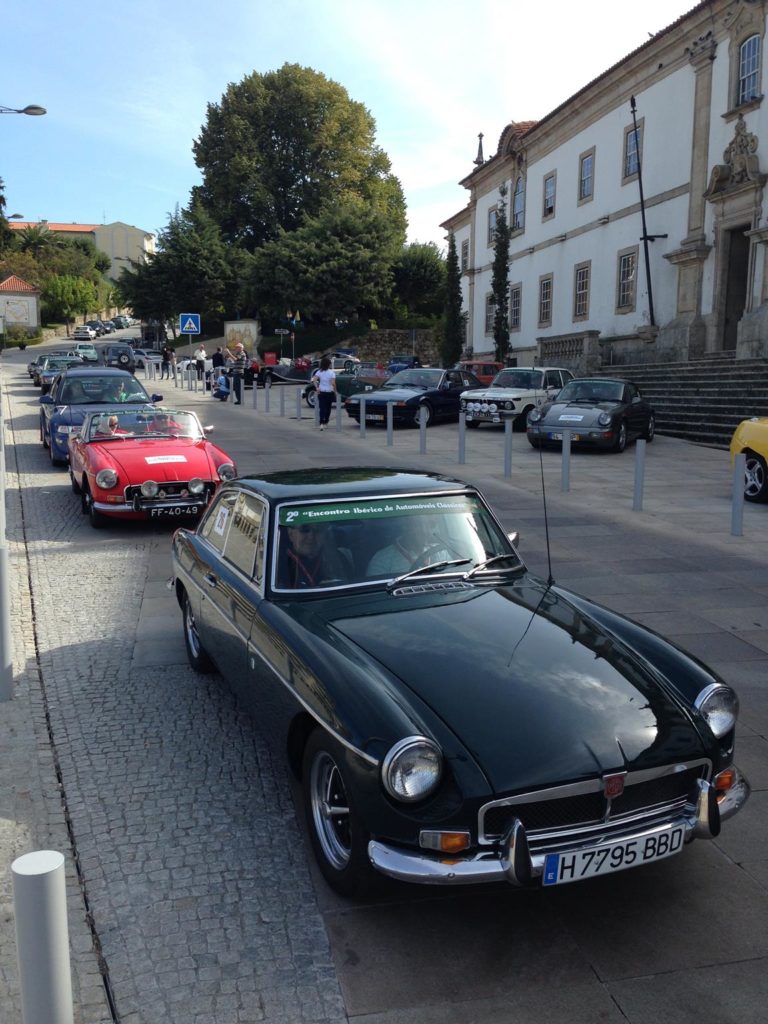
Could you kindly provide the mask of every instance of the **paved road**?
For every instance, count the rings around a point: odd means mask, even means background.
[[[561,493],[558,455],[543,455],[555,579],[657,628],[714,666],[742,695],[738,761],[753,781],[753,800],[714,843],[699,842],[671,861],[552,892],[525,892],[497,886],[448,893],[383,882],[367,902],[345,902],[327,890],[308,859],[286,774],[218,678],[197,678],[186,665],[178,611],[168,590],[170,527],[147,523],[93,532],[70,491],[66,473],[51,468],[37,438],[37,394],[23,373],[24,353],[2,360],[11,489],[8,514],[13,556],[17,694],[0,717],[0,850],[0,1002],[9,1024],[20,1021],[7,865],[17,853],[51,845],[69,853],[69,900],[78,1023],[364,1022],[368,1024],[434,1024],[439,1021],[670,1024],[750,1024],[764,1021],[768,990],[767,748],[768,722],[768,508],[747,506],[742,537],[730,536],[730,471],[724,453],[661,437],[648,450],[644,511],[631,512],[634,449],[621,456],[574,455],[569,493]],[[485,428],[467,435],[467,465],[457,466],[456,426],[430,428],[427,453],[420,456],[418,431],[399,431],[390,450],[383,430],[314,431],[309,415],[297,422],[292,388],[282,406],[275,388],[267,414],[262,390],[239,409],[184,391],[184,405],[200,406],[242,471],[321,465],[416,465],[464,476],[483,486],[508,528],[521,529],[523,554],[535,572],[547,571],[538,455],[516,434],[512,478],[503,478],[503,436]]]

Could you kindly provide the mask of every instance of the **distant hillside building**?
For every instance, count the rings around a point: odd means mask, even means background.
[[[10,327],[24,328],[28,334],[33,334],[40,326],[39,300],[41,291],[16,275],[11,274],[0,280],[0,334],[5,334]]]
[[[107,224],[87,224],[69,223],[9,221],[9,226],[14,230],[19,231],[26,228],[44,225],[51,231],[66,238],[87,238],[94,243],[97,249],[110,257],[112,263],[107,275],[114,280],[118,279],[123,268],[129,265],[130,261],[143,262],[147,256],[155,252],[155,235],[120,221]]]
[[[734,351],[737,357],[768,356],[768,211],[764,194],[768,171],[768,99],[763,109],[766,77],[766,0],[705,0],[537,122],[510,122],[501,133],[496,154],[484,161],[481,146],[474,170],[460,182],[470,193],[469,205],[441,225],[456,238],[462,276],[468,347],[477,356],[494,350],[491,293],[494,226],[501,184],[507,185],[507,217],[511,227],[509,293],[512,358],[520,365],[535,358],[551,365],[567,364],[582,371],[607,363],[683,360],[709,353]],[[643,232],[640,197],[641,178],[648,232]],[[636,100],[636,131],[631,98]]]

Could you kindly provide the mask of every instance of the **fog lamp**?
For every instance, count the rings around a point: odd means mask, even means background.
[[[141,492],[146,497],[154,497],[157,495],[159,488],[158,483],[152,480],[147,480],[141,484]]]

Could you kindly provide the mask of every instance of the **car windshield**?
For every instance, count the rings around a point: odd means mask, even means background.
[[[623,384],[618,381],[595,379],[578,379],[570,382],[561,390],[557,397],[557,402],[588,402],[597,403],[607,401],[621,401],[623,396]]]
[[[117,407],[90,417],[86,430],[86,440],[101,442],[111,438],[121,439],[138,437],[171,438],[181,437],[199,439],[203,437],[203,432],[197,417],[192,413],[173,410],[143,409],[124,409]]]
[[[387,381],[384,387],[388,389],[401,388],[430,389],[438,387],[443,373],[442,369],[419,369],[414,368],[399,371]]]
[[[326,589],[387,582],[414,570],[422,570],[414,579],[420,581],[434,574],[463,574],[502,554],[513,557],[479,570],[474,583],[522,566],[507,538],[476,494],[462,493],[400,497],[366,498],[323,503],[284,504],[279,510],[273,587],[287,591]]]
[[[74,364],[78,364],[81,360],[74,358],[58,358],[56,359],[46,359],[43,365],[44,371],[58,370]]]
[[[501,370],[494,378],[492,382],[492,387],[513,388],[530,390],[541,389],[543,385],[543,373],[539,370],[514,369]]]
[[[80,404],[136,402],[150,403],[149,395],[138,381],[128,374],[120,377],[94,374],[70,378],[64,381],[56,400],[60,404],[76,405]]]

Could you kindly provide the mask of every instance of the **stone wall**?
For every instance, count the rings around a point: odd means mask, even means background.
[[[370,332],[361,338],[339,339],[338,348],[354,348],[360,360],[387,363],[394,354],[414,354],[418,356],[423,365],[441,366],[441,356],[430,329],[417,329],[405,330],[384,329]]]

